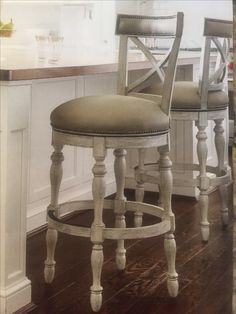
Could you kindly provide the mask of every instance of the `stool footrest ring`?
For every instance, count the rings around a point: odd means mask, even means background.
[[[159,167],[158,163],[152,163],[148,164],[145,164],[144,167],[140,173],[138,167],[135,167],[136,177],[140,180],[153,184],[157,184],[160,182],[159,171]],[[228,184],[232,182],[231,174],[231,170],[229,167],[223,170],[221,175],[217,177],[218,167],[206,165],[206,172],[212,174],[217,175],[213,177],[209,177],[209,185],[212,187],[216,187],[220,185]],[[199,164],[185,164],[177,163],[173,165],[173,171],[179,170],[182,171],[199,171]],[[175,181],[179,184],[184,186],[189,185],[195,187],[199,187],[199,181],[198,177],[194,178],[182,178],[184,179],[178,178],[176,181],[174,177],[174,185]]]
[[[172,221],[172,217],[166,216],[164,211],[161,207],[149,204],[139,202],[131,201],[125,201],[125,207],[126,211],[135,211],[137,210],[150,215],[160,218],[162,221],[151,225],[138,227],[126,228],[108,228],[104,227],[103,232],[103,239],[112,239],[116,240],[123,239],[139,239],[152,237],[167,233],[171,230]],[[48,224],[53,228],[60,232],[75,236],[90,237],[91,235],[91,229],[88,227],[84,227],[67,223],[56,217],[56,210],[48,210]],[[85,210],[93,208],[93,201],[74,201],[72,202],[67,202],[59,205],[59,209],[60,213],[68,211],[71,213]],[[104,200],[104,209],[114,209],[114,200]]]

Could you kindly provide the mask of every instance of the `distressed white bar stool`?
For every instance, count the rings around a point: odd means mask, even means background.
[[[45,279],[48,284],[53,281],[55,269],[54,253],[57,240],[57,231],[77,236],[90,237],[93,244],[91,258],[93,281],[91,288],[91,304],[93,311],[98,311],[102,303],[102,287],[100,281],[103,262],[103,239],[110,239],[117,240],[116,261],[118,269],[124,269],[126,261],[124,239],[132,239],[147,238],[159,235],[165,235],[165,249],[168,266],[168,278],[167,283],[169,294],[174,298],[178,292],[178,276],[175,269],[175,262],[176,246],[174,236],[175,223],[171,207],[172,174],[169,156],[169,143],[170,105],[177,58],[183,27],[183,14],[179,13],[175,15],[166,17],[158,17],[119,15],[117,19],[116,33],[120,36],[120,43],[118,73],[118,95],[96,96],[84,97],[67,102],[54,109],[51,115],[53,153],[51,157],[52,163],[50,174],[51,184],[51,202],[48,208],[48,229],[46,237],[47,245],[47,258],[45,262]],[[127,148],[146,148],[155,146],[160,152],[160,166],[163,208],[139,202],[127,201],[124,195],[125,171],[125,157]],[[63,204],[58,204],[59,188],[62,176],[62,164],[63,158],[62,149],[64,145],[69,145],[92,148],[95,161],[92,171],[94,175],[92,187],[93,200],[68,202]],[[168,62],[164,84],[164,90],[163,97],[145,95],[140,98],[126,95],[159,69],[154,62],[154,58],[138,37],[149,37],[168,38],[171,45],[171,49],[161,62]],[[137,80],[131,87],[128,83],[128,38],[141,48],[153,65],[153,69],[149,70],[147,75]],[[114,166],[117,189],[115,200],[104,200],[105,190],[105,182],[104,177],[106,172],[105,161],[107,149],[114,149],[115,161]],[[60,215],[66,211],[77,211],[94,208],[94,220],[91,227],[84,227],[67,224],[60,219]],[[126,228],[125,212],[136,210],[159,217],[161,222],[143,227]],[[103,222],[103,209],[113,209],[116,216],[115,228],[106,228]]]
[[[227,190],[227,186],[231,181],[231,170],[226,161],[225,163],[226,150],[228,146],[228,137],[224,138],[224,129],[223,124],[224,120],[228,121],[228,95],[225,89],[227,77],[227,59],[229,48],[229,41],[232,36],[232,22],[230,21],[206,18],[204,26],[205,45],[202,51],[202,55],[200,69],[201,70],[199,82],[175,82],[174,87],[171,109],[171,120],[193,121],[198,129],[197,136],[197,148],[198,164],[175,164],[173,169],[181,169],[185,170],[198,171],[198,176],[192,179],[188,179],[187,185],[196,187],[200,190],[199,201],[201,216],[201,233],[203,241],[208,241],[209,235],[208,206],[208,196],[214,187],[218,187],[221,195],[222,203],[222,210],[221,208],[223,226],[228,224]],[[143,164],[143,158],[141,158],[139,166],[136,170],[136,174],[139,182],[138,189],[141,196],[143,193],[143,182],[158,183],[158,164]],[[215,167],[207,165],[207,157],[208,153],[206,129],[210,120],[214,120],[215,144],[218,160],[218,165]],[[162,94],[163,84],[153,84],[143,89],[142,92],[153,94]],[[214,71],[210,71],[210,63],[211,53],[215,54],[218,53]],[[142,216],[139,212],[139,221],[138,225],[141,225]],[[149,171],[157,171],[157,175],[151,175]],[[186,178],[183,178],[184,182],[178,181],[180,185],[186,183]],[[139,201],[143,200],[139,196]],[[212,49],[212,43],[215,49]]]

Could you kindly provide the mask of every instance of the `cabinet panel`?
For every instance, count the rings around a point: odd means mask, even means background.
[[[50,199],[50,183],[49,174],[51,162],[50,157],[52,152],[51,139],[50,112],[56,107],[66,101],[86,95],[91,95],[114,94],[116,87],[116,75],[113,74],[109,75],[99,75],[80,77],[58,79],[40,80],[34,81],[32,85],[32,97],[30,127],[30,152],[28,190],[28,230],[35,228],[45,222],[45,211]],[[92,155],[92,149],[88,148],[78,148],[69,146],[65,146],[63,149],[65,159],[63,163],[63,177],[59,196],[61,202],[74,199],[90,197],[92,180],[92,169],[94,162]],[[114,180],[113,169],[113,156],[112,151],[109,151],[106,161],[107,171],[107,180],[109,193],[113,193]]]
[[[39,200],[48,196],[50,192],[49,181],[49,171],[51,163],[50,158],[52,151],[51,140],[50,113],[54,108],[64,102],[76,97],[76,80],[67,80],[65,81],[50,81],[33,83],[32,103],[31,114],[30,159],[29,188],[29,203]],[[64,172],[62,184],[62,190],[68,187],[73,183],[78,183],[77,176],[78,171],[77,162],[77,150],[72,147],[65,147],[64,150],[65,160],[63,164]]]
[[[31,294],[30,282],[27,278],[25,273],[26,225],[26,207],[27,203],[26,198],[28,151],[28,130],[29,112],[31,97],[31,86],[26,84],[21,86],[14,85],[14,83],[5,85],[1,83],[0,90],[0,153],[0,209],[1,213],[0,224],[0,249],[1,247],[0,256],[0,293],[1,313],[6,312],[12,313],[30,302]]]

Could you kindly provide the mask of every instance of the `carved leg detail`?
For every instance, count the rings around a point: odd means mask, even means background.
[[[126,226],[125,215],[124,217],[125,209],[125,201],[126,199],[124,195],[125,180],[126,164],[125,155],[126,157],[126,151],[123,149],[118,149],[114,150],[114,152],[115,157],[114,167],[117,189],[115,201],[115,212],[116,216],[115,227],[118,228],[125,228]],[[117,268],[121,270],[125,269],[126,261],[126,251],[124,245],[124,240],[118,240],[117,243],[116,256],[116,260]]]
[[[52,163],[50,171],[51,191],[51,202],[48,207],[48,211],[52,210],[55,211],[55,214],[58,215],[58,200],[59,190],[63,172],[62,166],[62,162],[64,159],[63,155],[61,151],[62,151],[63,146],[59,145],[54,145],[54,151],[51,157]],[[45,261],[44,275],[46,283],[50,283],[53,281],[55,272],[55,265],[56,263],[54,259],[54,255],[57,241],[57,231],[53,229],[49,226],[47,232],[46,237],[47,253],[47,257]]]
[[[218,160],[218,174],[216,175],[220,176],[222,175],[222,171],[226,168],[224,166],[225,146],[224,129],[222,123],[223,125],[223,119],[218,119],[216,120],[215,121],[215,129],[214,127],[215,135],[215,144]],[[219,188],[220,196],[221,194],[222,205],[221,209],[222,221],[223,226],[229,225],[228,224],[229,219],[228,210],[228,205],[227,207],[228,201],[228,190],[227,185],[220,185]]]
[[[160,174],[160,182],[159,186],[161,191],[161,198],[160,202],[162,203],[167,216],[171,216],[173,215],[171,205],[171,201],[173,182],[173,178],[171,169],[172,163],[169,157],[169,152],[165,146],[164,148],[160,149],[159,148],[160,156],[160,168],[159,166]]]
[[[208,199],[209,179],[206,173],[206,168],[207,156],[208,152],[206,140],[207,140],[207,136],[205,131],[206,127],[206,125],[203,126],[198,123],[197,124],[198,130],[197,136],[196,136],[198,141],[197,146],[197,152],[199,163],[199,185],[198,187],[200,191],[199,199],[199,203],[201,215],[201,222],[200,222],[202,238],[203,241],[208,241],[209,237],[209,233],[208,210]]]
[[[47,252],[47,258],[45,261],[44,276],[46,283],[50,283],[53,281],[55,273],[55,265],[56,263],[54,259],[54,255],[57,241],[58,233],[56,230],[52,229],[49,227],[46,234]]]
[[[106,152],[104,145],[104,138],[96,138],[94,141],[94,149],[93,151],[95,162],[96,160],[93,170],[94,177],[92,187],[93,196],[94,204],[94,220],[91,229],[91,240],[93,244],[91,258],[91,262],[93,277],[93,283],[90,289],[91,291],[90,299],[92,310],[98,312],[102,304],[102,291],[103,289],[100,283],[101,278],[101,274],[103,263],[103,231],[104,227],[102,215],[103,213],[103,205],[105,193],[105,185],[104,176],[106,172],[104,161]]]
[[[176,297],[178,293],[178,274],[176,273],[175,266],[176,246],[174,237],[175,225],[175,220],[174,215],[172,211],[171,204],[171,200],[173,181],[171,166],[172,164],[169,157],[169,152],[167,147],[162,147],[164,148],[159,149],[160,155],[160,178],[161,202],[165,211],[165,215],[169,218],[171,225],[170,233],[169,231],[165,236],[164,245],[168,266],[168,270],[167,274],[168,276],[167,282],[167,286],[170,296]]]
[[[93,285],[91,286],[91,290],[90,301],[92,309],[94,312],[98,312],[101,307],[102,303],[102,291],[103,289],[100,283],[101,274],[103,263],[104,258],[103,255],[103,247],[102,245],[94,244],[93,247],[91,257],[91,261],[93,277]]]
[[[229,217],[228,202],[228,186],[226,185],[223,185],[219,186],[220,195],[221,195],[222,206],[221,211],[221,215],[222,223],[223,227],[226,227],[228,225],[229,221]]]
[[[163,205],[161,199],[162,199],[161,194],[161,187],[159,183],[158,186],[159,195],[158,204],[157,202],[158,206],[163,207]]]
[[[164,246],[166,256],[168,265],[168,273],[167,286],[169,294],[172,297],[176,297],[178,294],[179,285],[178,282],[178,275],[175,269],[176,249],[176,245],[174,237],[175,236],[171,233],[165,235]]]
[[[209,231],[208,213],[208,196],[207,192],[203,191],[201,191],[199,197],[199,203],[201,216],[201,220],[200,225],[201,229],[202,241],[207,242],[209,238],[209,234],[210,230]]]
[[[138,170],[136,176],[136,180],[137,184],[136,185],[135,196],[135,200],[139,202],[143,202],[144,196],[144,183],[140,176],[142,173],[144,169],[144,164],[146,149],[139,149],[138,152]],[[139,211],[136,211],[134,215],[134,226],[137,227],[141,227],[142,225],[143,217],[143,213]]]

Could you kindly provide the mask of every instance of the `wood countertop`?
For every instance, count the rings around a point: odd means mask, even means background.
[[[94,49],[85,51],[72,49],[64,49],[61,59],[56,63],[51,63],[47,60],[43,61],[38,61],[35,49],[11,48],[1,47],[1,55],[0,78],[1,81],[7,81],[30,80],[38,79],[62,77],[86,75],[117,72],[117,52],[113,51],[103,50],[98,51]],[[129,58],[129,70],[135,70],[149,68],[150,64],[140,52],[132,51]],[[185,65],[199,62],[200,51],[180,51],[178,65]]]

